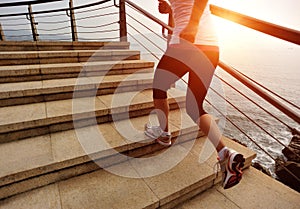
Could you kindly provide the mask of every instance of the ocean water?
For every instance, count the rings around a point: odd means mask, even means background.
[[[255,122],[265,130],[260,129],[250,120],[245,116],[236,111],[237,110],[228,106],[227,113],[227,117],[238,124],[240,128],[260,146],[263,150],[259,148],[256,144],[227,122],[224,132],[224,134],[236,139],[257,152],[257,157],[254,161],[259,163],[265,168],[274,176],[274,167],[275,163],[272,158],[282,157],[281,150],[285,147],[281,145],[276,140],[280,141],[283,145],[288,145],[292,137],[291,131],[287,128],[286,124],[291,127],[300,130],[299,124],[294,121],[246,88],[234,79],[230,78],[226,72],[218,69],[216,73],[223,78],[232,82],[234,87],[245,93],[256,102],[285,123],[285,125],[256,106],[225,86],[224,91],[227,98]],[[300,57],[300,46],[285,42],[277,39],[278,44],[271,47],[268,45],[259,45],[245,44],[239,48],[231,47],[224,47],[223,56],[221,59],[232,66],[261,84],[294,104],[297,108],[275,96],[273,97],[281,102],[297,113],[300,114],[300,63],[298,60]]]
[[[276,117],[271,116],[256,105],[246,99],[227,85],[223,84],[223,92],[227,99],[237,107],[235,108],[230,105],[226,105],[226,117],[237,125],[244,133],[234,127],[231,123],[227,122],[224,129],[224,135],[237,140],[246,145],[257,153],[257,157],[254,161],[263,166],[271,175],[275,177],[274,170],[275,164],[274,159],[283,157],[282,153],[283,145],[288,145],[292,137],[291,131],[286,125],[300,130],[299,125],[280,111],[258,96],[238,81],[230,76],[223,69],[218,68],[215,73],[225,80]],[[290,102],[296,106],[289,104],[269,92],[269,94],[297,113],[300,114],[300,64],[299,60],[300,56],[300,46],[262,34],[256,32],[254,38],[246,40],[242,43],[237,41],[237,44],[227,44],[221,45],[221,60],[230,65]],[[247,34],[255,33],[248,29],[244,29]],[[244,115],[235,109],[238,108]],[[214,94],[210,91],[208,96]],[[215,99],[214,101],[218,104],[218,99]]]

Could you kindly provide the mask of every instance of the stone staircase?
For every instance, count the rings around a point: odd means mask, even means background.
[[[0,208],[25,206],[27,208],[170,208],[220,182],[220,174],[217,178],[213,168],[216,161],[216,154],[212,151],[212,155],[206,158],[203,147],[212,149],[211,145],[186,114],[184,110],[185,93],[174,88],[169,91],[170,115],[170,127],[175,145],[167,150],[143,135],[144,124],[150,120],[156,121],[151,112],[153,108],[151,89],[154,63],[141,60],[139,51],[129,50],[129,43],[120,42],[112,43],[87,42],[3,42],[0,45],[0,197]],[[245,168],[249,167],[256,153],[226,138],[227,145],[245,154],[246,159]],[[173,165],[163,170],[168,164]]]

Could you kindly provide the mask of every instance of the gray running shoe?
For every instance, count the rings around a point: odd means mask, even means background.
[[[152,126],[151,124],[147,123],[145,126],[145,132],[144,130],[145,135],[146,135],[151,138],[156,139],[156,141],[160,144],[164,146],[170,146],[172,144],[171,139],[172,138],[170,133],[168,132],[163,131],[160,127],[161,126]]]

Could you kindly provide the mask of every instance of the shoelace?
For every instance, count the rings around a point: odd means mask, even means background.
[[[213,180],[213,185],[215,185],[215,181],[217,180],[219,176],[219,172],[221,171],[221,165],[219,159],[214,165],[213,170],[215,174],[215,178]]]

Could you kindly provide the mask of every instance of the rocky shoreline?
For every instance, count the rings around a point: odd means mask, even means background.
[[[279,180],[283,183],[289,186],[299,192],[300,192],[300,185],[299,181],[300,177],[300,132],[295,129],[293,130],[292,131],[293,137],[289,145],[282,150],[282,154],[284,155],[285,159],[277,159],[275,168],[275,172]],[[298,179],[298,180],[293,176],[294,174]],[[283,168],[285,167],[286,169]]]

